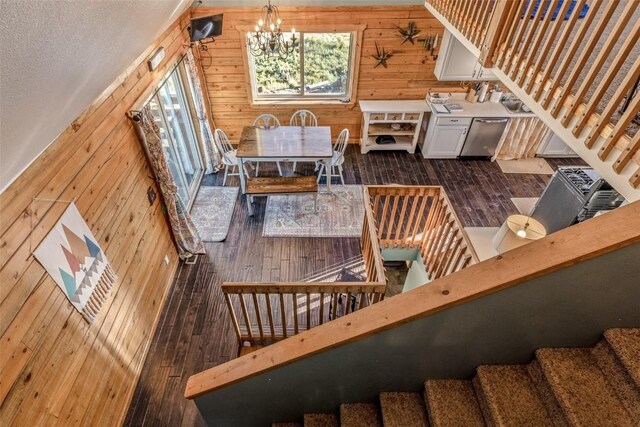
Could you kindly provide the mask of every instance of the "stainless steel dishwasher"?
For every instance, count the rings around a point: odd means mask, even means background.
[[[485,158],[492,157],[495,153],[498,144],[503,134],[509,118],[474,118],[470,126],[467,137],[461,152],[460,157],[468,157]]]

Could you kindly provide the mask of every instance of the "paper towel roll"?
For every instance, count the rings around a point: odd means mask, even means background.
[[[503,91],[493,91],[490,96],[489,101],[493,103],[496,103],[500,102],[501,97],[503,93],[501,92]]]

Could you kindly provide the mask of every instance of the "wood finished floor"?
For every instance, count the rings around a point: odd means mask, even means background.
[[[254,218],[248,216],[244,198],[239,197],[236,203],[234,218],[225,243],[206,243],[207,255],[199,257],[195,265],[181,265],[168,296],[125,421],[126,426],[198,426],[205,425],[194,404],[183,397],[187,379],[193,374],[228,361],[237,356],[238,346],[220,289],[222,281],[288,281],[299,280],[359,254],[359,238],[306,239],[302,238],[262,238],[262,229],[266,198],[256,198]],[[345,177],[346,184],[403,184],[443,186],[464,226],[499,226],[509,214],[516,213],[510,197],[538,197],[551,176],[547,175],[503,174],[495,163],[486,161],[424,160],[419,153],[413,155],[405,152],[377,152],[361,155],[356,146],[350,146],[346,154]],[[585,164],[581,159],[547,160],[552,167]],[[204,176],[203,185],[222,185],[222,174]],[[298,171],[303,174],[313,174],[313,165],[298,164]],[[227,185],[240,186],[237,177],[230,177]],[[274,170],[273,165],[263,164],[260,171]]]

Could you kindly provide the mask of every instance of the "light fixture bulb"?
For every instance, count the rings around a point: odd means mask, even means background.
[[[269,25],[271,26],[270,27],[270,28],[272,32],[275,28],[275,27],[273,23]]]
[[[525,238],[526,236],[526,231],[523,229],[516,231],[516,235],[521,238]]]
[[[277,24],[280,25],[282,21],[281,20],[279,17],[277,20]]]
[[[259,19],[258,24],[260,27],[263,26],[264,22],[262,19]]]
[[[259,30],[259,28],[256,24],[255,28],[255,32],[258,32]]]
[[[291,33],[294,33],[295,35],[295,28],[293,27],[292,26]]]

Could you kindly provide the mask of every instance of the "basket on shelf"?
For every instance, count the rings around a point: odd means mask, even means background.
[[[436,93],[428,92],[427,97],[427,101],[433,104],[445,104],[451,96],[451,93]]]

